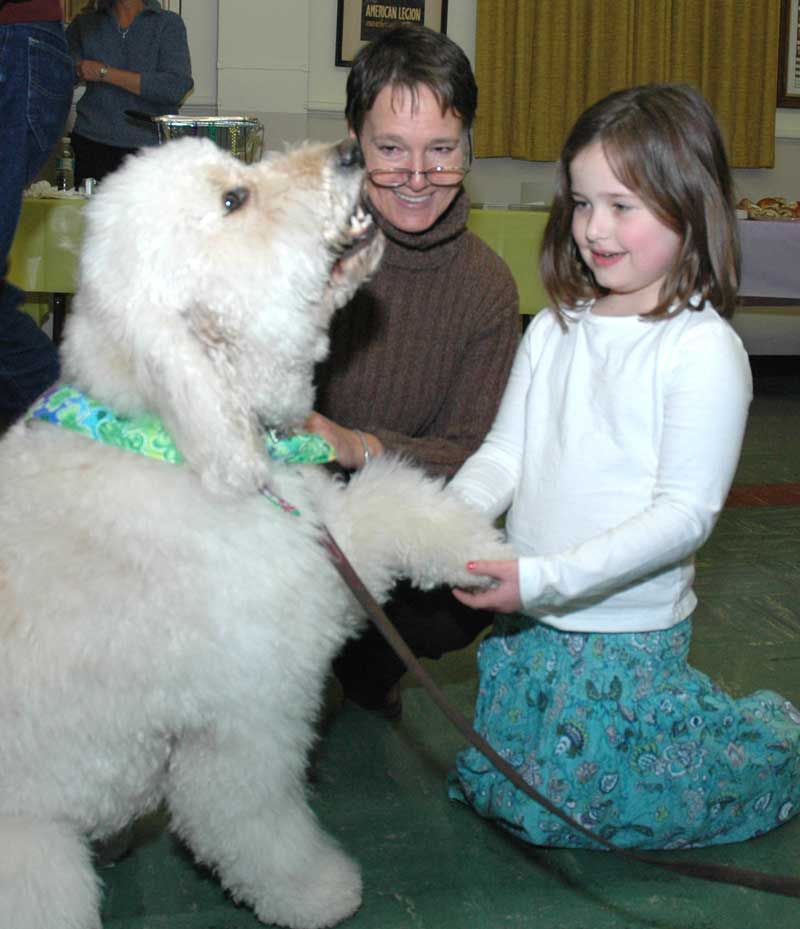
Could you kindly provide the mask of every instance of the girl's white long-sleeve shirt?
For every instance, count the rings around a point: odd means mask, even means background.
[[[752,391],[749,363],[742,343],[730,325],[708,303],[700,310],[685,310],[675,317],[660,320],[596,315],[590,307],[572,312],[564,332],[552,311],[542,311],[534,318],[521,341],[498,415],[481,448],[468,459],[449,485],[468,501],[494,517],[507,511],[507,535],[518,553],[523,612],[559,629],[584,632],[627,632],[666,629],[684,620],[695,607],[693,554],[709,536],[728,493],[739,458]]]

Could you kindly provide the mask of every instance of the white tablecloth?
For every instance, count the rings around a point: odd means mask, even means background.
[[[738,220],[742,251],[742,277],[739,294],[743,297],[758,297],[774,299],[793,299],[800,303],[800,221]]]

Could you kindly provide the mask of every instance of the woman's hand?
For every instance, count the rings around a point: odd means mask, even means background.
[[[497,584],[489,589],[470,592],[460,589],[454,589],[453,594],[460,602],[472,608],[488,610],[503,613],[517,612],[521,607],[519,580],[519,560],[509,560],[507,561],[476,561],[468,563],[467,568],[471,574],[491,577]]]
[[[367,447],[369,457],[378,457],[383,451],[383,445],[376,436],[340,426],[321,414],[314,412],[305,420],[304,429],[309,432],[322,436],[334,449],[338,463],[345,469],[356,470],[364,466],[367,458],[362,438]]]
[[[99,70],[104,67],[104,63],[99,61],[86,59],[78,61],[76,65],[76,72],[80,80],[91,82],[103,80]]]
[[[86,59],[76,62],[76,72],[80,80],[87,82],[101,82],[114,85],[124,89],[138,96],[141,96],[141,73],[130,71],[105,65],[105,63],[100,61]],[[104,69],[103,74],[100,69]]]

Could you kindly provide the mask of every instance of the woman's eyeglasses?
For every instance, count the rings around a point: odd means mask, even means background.
[[[406,168],[388,169],[374,169],[367,172],[368,177],[377,187],[388,188],[398,188],[409,183],[414,175],[423,175],[431,185],[439,187],[454,187],[460,184],[470,169],[439,166],[435,166],[424,170],[414,170]]]

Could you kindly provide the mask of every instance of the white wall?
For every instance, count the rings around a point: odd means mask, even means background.
[[[181,112],[214,115],[217,102],[218,0],[181,0],[180,9],[186,27],[189,40],[194,87],[192,92]],[[178,5],[172,0],[171,7],[175,11]]]
[[[346,133],[342,115],[348,69],[335,67],[336,2],[327,0],[182,0],[183,13],[189,32],[196,88],[185,111],[216,104],[221,114],[255,114],[265,123],[265,148],[277,148],[305,138],[334,141]],[[554,164],[500,158],[476,160],[466,185],[473,200],[493,205],[549,200]],[[738,169],[734,173],[739,196],[759,197],[771,194],[796,199],[800,194],[800,111],[778,110],[775,168],[771,169]],[[474,63],[476,0],[448,0],[448,32]]]
[[[258,4],[249,0],[219,0],[218,102],[221,109],[256,110],[297,114],[305,112],[308,90],[309,48],[309,0],[259,0]]]
[[[184,112],[214,112],[258,116],[265,125],[265,147],[274,149],[308,138],[332,142],[346,134],[343,113],[348,69],[335,67],[336,3],[332,0],[182,0],[182,11],[189,35],[196,89],[184,108]],[[472,201],[498,206],[533,201],[549,201],[555,165],[499,158],[477,160],[466,182]],[[739,169],[734,172],[739,196],[759,197],[769,195],[800,198],[800,110],[779,110],[777,115],[776,162],[774,169]],[[750,352],[800,354],[800,318],[794,309],[739,311],[735,321]],[[474,65],[476,0],[449,0],[447,33],[463,48]]]

